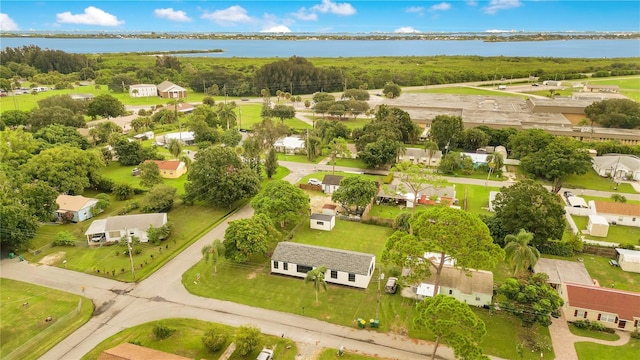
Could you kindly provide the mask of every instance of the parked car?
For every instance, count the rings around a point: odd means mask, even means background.
[[[395,277],[389,277],[385,286],[385,292],[391,294],[395,294],[397,290],[398,286],[397,281],[398,279]]]
[[[308,181],[308,184],[312,185],[316,185],[319,186],[323,183],[319,180],[314,178],[310,178]]]
[[[273,351],[265,348],[266,349],[262,349],[262,350],[257,357],[256,360],[272,360],[273,358]]]
[[[95,234],[91,236],[91,241],[95,242],[99,242],[103,240],[104,240],[105,236],[104,234]]]

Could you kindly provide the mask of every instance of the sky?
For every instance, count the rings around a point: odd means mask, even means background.
[[[85,31],[130,32],[252,33],[259,32],[292,33],[360,33],[383,32],[387,33],[446,32],[510,32],[593,31],[640,32],[640,0],[609,1],[587,0],[454,0],[439,1],[345,0],[270,1],[266,0],[234,1],[183,0],[179,1],[124,0],[80,1],[53,0],[43,1],[15,0],[1,0],[0,5],[0,31],[58,31],[62,32]]]

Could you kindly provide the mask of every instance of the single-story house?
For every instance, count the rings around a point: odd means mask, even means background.
[[[414,164],[423,164],[429,166],[434,167],[438,166],[442,157],[442,153],[440,150],[436,150],[430,157],[428,152],[423,149],[415,148],[407,148],[405,153],[400,155],[399,158],[400,162],[408,161]]]
[[[470,157],[474,165],[474,169],[481,165],[485,165],[488,163],[487,159],[490,154],[484,153],[473,153],[463,152],[465,153],[461,153],[461,157]]]
[[[163,98],[183,98],[187,97],[187,93],[186,89],[181,87],[166,80],[161,83],[162,84],[157,85],[158,95]]]
[[[609,228],[609,224],[606,218],[602,216],[596,215],[590,214],[592,215],[588,215],[588,219],[587,230],[591,236],[600,237],[607,237]]]
[[[184,162],[175,160],[147,160],[144,162],[155,162],[158,166],[160,173],[161,177],[165,178],[169,178],[173,179],[178,178],[187,172],[186,166]]]
[[[594,201],[595,214],[605,217],[610,224],[640,227],[640,205],[625,203]]]
[[[80,222],[88,219],[92,217],[91,208],[96,205],[99,199],[91,198],[87,198],[79,195],[75,196],[67,195],[60,195],[55,199],[59,209],[55,212],[59,220],[63,214],[69,212],[73,214],[72,222]]]
[[[451,296],[460,301],[475,306],[480,306],[490,305],[492,301],[493,291],[493,272],[482,270],[470,270],[467,272],[461,269],[450,266],[445,266],[442,270],[439,281],[439,289],[435,290],[435,271],[429,278],[424,280],[416,289],[416,295],[419,300],[427,296],[434,296],[434,293]]]
[[[118,345],[112,348],[105,350],[99,355],[98,360],[149,360],[153,359],[172,360],[187,360],[192,359],[181,356],[133,344],[126,342]]]
[[[193,145],[195,142],[195,136],[194,132],[186,131],[182,131],[184,132],[170,133],[156,137],[156,142],[159,145],[169,144],[168,143],[171,139],[175,139],[179,141],[185,145]]]
[[[559,260],[544,258],[539,258],[533,269],[534,273],[543,273],[547,274],[549,278],[547,281],[553,288],[558,289],[563,282],[570,282],[575,284],[592,285],[595,283],[594,282],[583,263],[563,260]]]
[[[158,89],[156,85],[152,84],[137,84],[129,86],[129,93],[130,97],[134,98],[139,97],[154,97],[158,96]]]
[[[402,186],[401,182],[395,180],[392,184],[380,187],[376,196],[377,203],[391,203],[395,202],[399,205],[403,205],[409,208],[413,208],[416,198],[412,192],[403,193],[403,191],[411,190],[409,186],[407,185]],[[455,201],[456,194],[455,190],[455,186],[439,186],[435,187],[429,186],[420,190],[417,197],[417,203],[423,205],[452,205]]]
[[[574,196],[570,196],[566,198],[568,203],[570,207],[581,208],[588,208],[587,202],[582,197]]]
[[[321,211],[323,213],[321,214],[332,215],[337,215],[337,210],[338,206],[334,204],[324,204]]]
[[[274,251],[271,260],[271,273],[305,278],[308,271],[321,266],[326,266],[325,281],[329,283],[344,285],[366,289],[371,279],[375,266],[375,255],[350,251],[290,242],[280,242]]]
[[[620,90],[618,85],[601,85],[591,84],[587,83],[584,87],[583,90],[589,92],[612,92],[616,93]]]
[[[616,248],[617,256],[617,261],[621,269],[628,272],[640,273],[640,251]]]
[[[154,132],[152,131],[146,131],[146,132],[134,135],[134,139],[141,141],[144,140],[153,139],[154,137]]]
[[[289,137],[284,137],[277,140],[274,144],[275,151],[278,152],[287,154],[291,155],[295,154],[304,153],[305,151],[305,141],[301,138],[297,136],[287,136]]]
[[[195,108],[195,106],[189,103],[183,102],[173,105],[175,106],[175,110],[180,113],[191,113]]]
[[[335,227],[335,215],[330,215],[318,213],[312,213],[310,217],[310,225],[311,229],[315,229],[319,230],[330,231]]]
[[[99,238],[102,234],[102,241],[109,242],[118,242],[121,238],[134,236],[138,238],[140,242],[148,242],[147,230],[151,226],[158,229],[167,223],[167,213],[152,213],[150,214],[140,214],[116,216],[105,218],[107,219],[94,220],[85,233],[89,244],[92,244],[91,238]],[[98,241],[92,241],[95,243]]]
[[[333,175],[329,174],[325,175],[322,181],[322,189],[324,193],[331,194],[336,190],[339,188],[340,181],[343,179],[343,176]]]
[[[587,320],[600,322],[606,327],[620,330],[633,331],[640,326],[640,293],[573,283],[563,283],[559,291],[560,295],[565,301],[563,308],[564,315],[567,321]]]
[[[624,179],[628,177],[632,178],[634,180],[640,180],[640,157],[632,155],[610,154],[606,154],[601,156],[597,156],[593,158],[592,163],[593,168],[601,177],[612,177],[618,179]]]

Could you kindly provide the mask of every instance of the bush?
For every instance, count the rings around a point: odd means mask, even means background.
[[[111,193],[115,184],[113,180],[103,177],[100,178],[100,179],[96,181],[94,185],[95,189],[102,192],[106,192]]]
[[[236,329],[235,336],[236,350],[240,355],[245,356],[257,349],[260,342],[261,335],[260,331],[257,327],[249,326],[241,326]]]
[[[615,333],[615,329],[609,328],[605,326],[601,323],[597,321],[583,320],[579,320],[572,323],[576,328],[592,330],[592,331],[596,331],[610,333]]]
[[[635,330],[630,334],[631,338],[638,339],[640,339],[640,331],[637,329]]]
[[[224,347],[227,342],[228,338],[228,334],[219,329],[213,328],[209,329],[201,339],[205,347],[211,352],[215,352],[220,350]]]
[[[76,240],[73,235],[69,232],[65,231],[61,231],[57,233],[52,245],[55,246],[75,246],[76,244]]]
[[[134,196],[134,188],[131,186],[127,184],[122,183],[118,183],[113,185],[112,191],[117,200],[127,200]]]
[[[410,230],[410,226],[409,221],[412,215],[411,213],[405,212],[400,214],[395,218],[393,225],[393,229],[396,230],[400,230],[404,231],[408,233]]]
[[[118,211],[118,215],[124,215],[135,209],[139,208],[139,206],[138,202],[134,201],[127,203],[124,207],[119,210]]]
[[[161,322],[159,322],[154,325],[152,332],[153,331],[154,336],[158,339],[165,339],[172,335],[175,331],[176,329],[171,328],[165,325]]]
[[[540,253],[545,254],[566,257],[570,257],[574,255],[573,244],[568,242],[557,240],[548,240],[546,243],[539,246],[538,249]]]
[[[393,174],[394,173],[390,173],[383,179],[383,183],[386,184],[391,184],[391,181],[392,183],[394,177]]]

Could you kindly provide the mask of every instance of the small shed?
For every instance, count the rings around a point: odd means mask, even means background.
[[[618,260],[617,260],[619,264],[621,269],[628,272],[640,273],[640,251],[617,248],[616,247],[616,251],[618,255]]]
[[[337,205],[333,204],[324,204],[322,208],[322,214],[329,215],[337,215]]]
[[[588,218],[589,218],[587,226],[588,231],[591,236],[602,237],[607,237],[609,228],[609,224],[606,218],[602,216],[598,215],[589,215]]]
[[[315,229],[327,231],[331,231],[335,225],[335,215],[331,215],[316,213],[312,213],[310,219],[310,225],[311,229]]]

